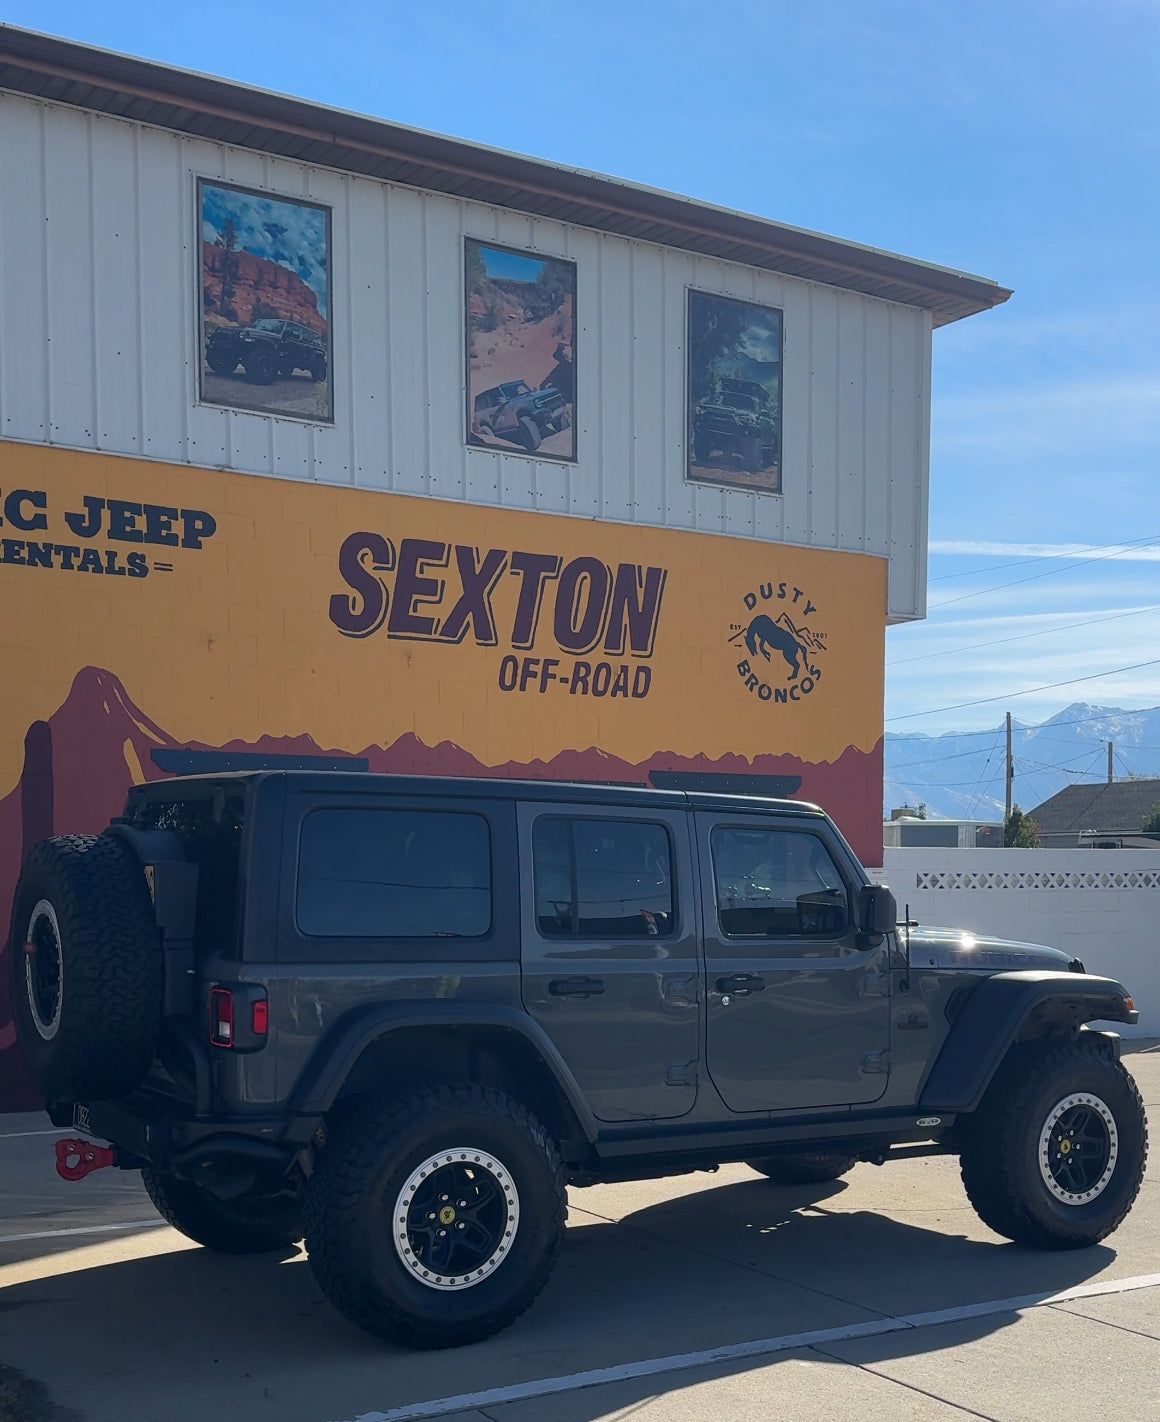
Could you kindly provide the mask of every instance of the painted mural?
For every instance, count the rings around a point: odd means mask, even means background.
[[[0,442],[0,587],[4,601],[5,692],[0,720],[0,910],[6,918],[23,851],[45,835],[100,830],[121,808],[130,783],[276,755],[356,765],[373,771],[672,783],[672,777],[735,775],[739,788],[756,776],[828,808],[862,857],[876,863],[880,850],[882,695],[886,562],[878,558],[184,468]],[[14,1048],[6,961],[0,974],[0,1109],[15,1109],[33,1099]]]

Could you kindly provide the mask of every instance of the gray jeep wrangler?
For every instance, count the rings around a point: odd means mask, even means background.
[[[1046,1249],[1090,1246],[1120,1225],[1139,1190],[1148,1140],[1140,1095],[1119,1061],[1118,1037],[1086,1024],[1137,1020],[1127,990],[1051,949],[898,925],[891,891],[871,881],[827,815],[810,805],[754,797],[562,783],[391,777],[352,773],[263,771],[175,779],[134,788],[124,814],[100,835],[46,839],[25,861],[10,928],[18,1036],[56,1124],[88,1136],[57,1145],[61,1172],[74,1177],[101,1163],[139,1170],[158,1210],[177,1230],[212,1248],[234,1252],[286,1249],[303,1237],[322,1291],[351,1321],[379,1336],[424,1348],[466,1344],[511,1324],[544,1288],[562,1239],[566,1186],[661,1176],[743,1161],[777,1184],[831,1181],[861,1162],[957,1153],[967,1194],[985,1223],[1007,1238]]]

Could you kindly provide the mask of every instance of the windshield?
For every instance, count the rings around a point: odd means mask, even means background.
[[[530,393],[530,389],[524,380],[507,382],[498,387],[506,400],[522,395]]]
[[[719,402],[722,406],[752,413],[756,412],[758,408],[758,402],[754,397],[731,393],[722,394]]]
[[[281,333],[285,323],[275,319],[263,318],[253,323],[256,329],[277,333]]]

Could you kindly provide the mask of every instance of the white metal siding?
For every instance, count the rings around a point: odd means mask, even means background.
[[[75,109],[0,93],[0,433],[3,437],[287,477],[869,553],[890,558],[889,614],[899,620],[924,614],[931,317],[926,312],[751,268],[198,140]],[[336,422],[330,427],[197,405],[197,175],[314,199],[333,206],[331,318]],[[576,340],[578,462],[573,466],[464,445],[462,239],[465,234],[573,259],[579,265]],[[783,496],[719,489],[685,482],[685,291],[692,286],[784,309]]]

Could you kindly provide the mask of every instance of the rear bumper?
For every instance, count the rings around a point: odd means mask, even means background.
[[[312,1124],[298,1118],[220,1117],[211,1121],[195,1121],[185,1104],[154,1093],[141,1092],[119,1101],[87,1103],[60,1101],[48,1102],[48,1115],[56,1127],[77,1130],[116,1147],[119,1166],[132,1169],[148,1165],[161,1172],[179,1171],[203,1160],[235,1160],[287,1171],[310,1141]]]

